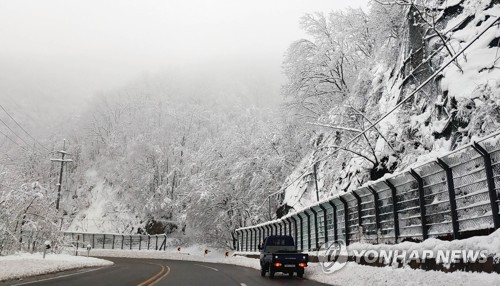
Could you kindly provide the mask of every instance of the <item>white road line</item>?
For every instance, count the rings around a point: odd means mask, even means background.
[[[248,286],[244,283],[240,283],[241,286]]]
[[[101,268],[92,269],[85,271],[78,272],[64,275],[56,276],[57,277],[48,278],[40,280],[33,281],[31,282],[27,282],[19,284],[14,284],[13,286],[27,285],[29,284],[40,283],[38,282],[53,280],[65,277],[67,277],[75,275],[82,274],[98,270],[105,268],[106,267],[99,267]],[[32,278],[30,277],[25,277],[28,278]]]
[[[195,264],[195,265],[207,268],[211,269],[215,271],[220,271],[218,269],[204,265],[199,264]]]

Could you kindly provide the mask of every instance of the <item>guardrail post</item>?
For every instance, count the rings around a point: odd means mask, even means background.
[[[142,236],[143,235],[139,234],[139,250],[141,250],[142,240]]]
[[[334,240],[334,242],[338,241],[338,230],[337,232],[338,223],[336,209],[336,205],[332,202],[334,201],[328,201],[328,202],[332,208],[333,222]]]
[[[345,242],[347,247],[349,244],[349,234],[348,215],[348,206],[346,200],[340,196],[339,195],[339,199],[342,203],[344,208],[344,225],[345,237],[346,241]]]
[[[236,251],[238,252],[240,251],[239,246],[239,231],[237,230],[235,230],[236,241],[235,246]]]
[[[122,236],[121,245],[121,250],[125,249],[124,248],[124,235],[120,235]]]
[[[308,240],[308,249],[306,250],[310,251],[311,249],[311,229],[310,216],[307,212],[307,210],[305,210],[304,213],[306,215],[307,219],[307,226],[308,238],[307,236]]]
[[[318,234],[319,230],[318,223],[318,219],[317,212],[312,208],[310,208],[310,209],[314,216],[314,226],[315,238],[315,242],[316,244],[315,249],[318,249],[319,247],[319,239]]]
[[[250,251],[251,253],[252,249],[252,229],[248,229],[249,234],[248,243],[248,247],[247,251]]]
[[[114,249],[115,239],[115,235],[113,235],[112,238],[112,249]]]
[[[257,241],[260,245],[261,235],[261,231],[260,227],[258,227],[256,228],[257,232]],[[258,250],[258,247],[257,248]]]
[[[283,224],[279,223],[279,234],[282,235],[283,235],[282,230],[282,225]]]
[[[457,211],[454,182],[452,169],[441,159],[437,157],[437,163],[446,173],[448,192],[449,196],[450,209],[452,221],[453,239],[460,239],[459,229],[458,216]]]
[[[422,227],[422,234],[423,240],[427,239],[428,237],[428,233],[426,219],[425,201],[424,199],[423,180],[418,173],[417,173],[412,169],[409,170],[410,174],[414,177],[417,182],[419,195],[419,200],[420,212]]]
[[[95,248],[95,234],[92,234],[92,248]]]
[[[250,228],[249,230],[250,234],[250,243],[249,241],[250,247],[250,248],[251,253],[254,249],[254,244],[253,246],[254,241],[254,237],[255,235],[253,229],[254,228]]]
[[[328,241],[328,233],[327,216],[327,212],[326,208],[322,205],[319,205],[319,206],[323,213],[323,217],[324,235],[324,243],[327,243]]]
[[[245,245],[243,239],[244,241],[244,230],[241,230],[240,233],[240,251],[244,251],[244,249]]]
[[[158,234],[155,235],[156,240],[155,245],[155,250],[158,250]]]
[[[287,235],[291,236],[291,227],[289,218],[287,218],[283,220],[284,226],[284,234]]]
[[[148,238],[147,249],[148,251],[150,248],[150,236],[151,235],[147,234]]]
[[[239,232],[239,251],[244,251],[244,245],[243,241],[244,237],[244,232],[245,231],[241,230]]]
[[[132,239],[132,235],[129,236],[130,243],[130,247],[129,245],[130,250],[132,250],[132,246],[133,240]]]
[[[246,251],[246,244],[245,242],[246,232],[247,231],[243,230],[241,232],[241,251]]]
[[[101,249],[105,249],[105,234],[103,234],[103,248]]]
[[[79,240],[79,235],[77,235],[76,245],[75,256],[78,256]],[[83,237],[83,234],[82,235]]]
[[[236,231],[235,229],[234,234],[230,235],[232,236],[232,245],[237,252],[237,244],[238,242],[236,236],[237,236]]]
[[[274,233],[274,235],[278,235],[278,227],[277,223],[273,223]]]
[[[301,249],[299,250],[303,251],[304,249],[303,240],[304,242],[303,220],[302,215],[301,217],[299,213],[298,216],[300,223],[301,234],[300,237]]]
[[[362,214],[361,203],[361,199],[359,195],[354,190],[350,193],[355,197],[357,204],[358,221],[358,225],[361,226],[362,226]]]
[[[254,245],[253,247],[254,251],[257,251],[258,247],[257,248],[258,240],[258,231],[257,233],[258,229],[257,228],[253,228],[254,236]]]
[[[243,230],[245,231],[245,250],[247,253],[249,249],[249,245],[248,240],[249,242],[248,235],[248,231],[247,229]]]
[[[238,251],[239,253],[240,249],[240,231],[238,230],[234,232],[236,232],[236,251]]]
[[[297,223],[296,219],[292,216],[289,218],[293,221],[294,225],[294,233],[295,231],[294,235],[296,247],[298,248],[298,234]]]
[[[490,154],[481,145],[476,142],[473,142],[472,146],[483,158],[486,174],[487,183],[489,192],[490,204],[491,205],[493,221],[495,230],[500,227],[500,221],[498,201],[498,196],[495,189],[494,175],[493,172],[491,158]]]
[[[255,251],[258,251],[258,247],[260,236],[260,232],[258,227],[256,227],[254,228],[255,234],[254,242],[255,241],[254,247]]]
[[[259,251],[258,246],[260,242],[260,229],[259,227],[255,227],[255,236],[256,234],[255,241],[255,247],[256,251]]]
[[[249,230],[250,234],[250,251],[254,251],[254,239],[255,235],[253,229],[254,228],[250,228]]]
[[[254,251],[255,250],[255,246],[256,236],[255,229],[253,228],[250,229],[251,237],[251,251]]]
[[[394,185],[388,179],[383,182],[390,188],[391,192],[392,201],[393,209],[394,232],[395,240],[395,244],[399,243],[398,242],[399,236],[399,222],[397,208],[397,202],[396,189]]]
[[[380,213],[378,199],[378,194],[376,190],[371,186],[368,186],[368,190],[372,193],[374,202],[375,217],[376,225],[376,229],[377,239],[378,237],[378,230],[382,229],[381,228],[379,213]]]

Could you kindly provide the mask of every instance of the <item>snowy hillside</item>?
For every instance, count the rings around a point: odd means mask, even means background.
[[[480,137],[500,129],[500,3],[496,0],[417,0],[383,1],[371,1],[368,10],[356,9],[334,10],[329,13],[305,14],[300,20],[300,27],[308,36],[291,43],[284,53],[282,69],[287,81],[267,69],[251,69],[252,55],[245,59],[244,66],[232,65],[230,56],[186,69],[170,67],[161,73],[144,75],[120,87],[96,94],[85,106],[73,103],[80,113],[68,116],[63,111],[57,115],[59,121],[36,122],[46,105],[27,104],[2,106],[17,113],[0,113],[11,136],[2,141],[4,154],[0,158],[0,254],[30,249],[47,238],[54,239],[61,230],[92,232],[159,234],[167,233],[183,240],[234,248],[235,229],[268,221],[332,195],[352,190],[370,180],[375,180],[468,143],[475,137]],[[66,151],[69,162],[61,167],[58,162],[63,138],[67,139]],[[60,178],[62,183],[59,209],[57,205]],[[277,104],[280,84],[283,97],[281,104]],[[24,135],[14,140],[12,132]],[[40,126],[40,131],[27,132]]]
[[[318,133],[313,139],[313,149],[301,162],[282,187],[286,208],[300,209],[316,200],[316,188],[314,176],[314,163],[317,168],[317,181],[320,198],[351,190],[366,182],[436,156],[470,142],[472,137],[483,136],[499,128],[500,79],[500,28],[498,24],[500,5],[497,1],[418,1],[413,5],[408,1],[401,1],[402,5],[384,5],[373,3],[370,14],[365,16],[367,22],[376,21],[385,14],[393,26],[385,40],[374,39],[373,54],[362,59],[369,65],[355,68],[348,77],[353,81],[347,95],[318,118],[315,125]],[[343,36],[333,28],[335,14],[331,14],[327,20],[315,22],[317,30],[323,27],[336,39]],[[361,131],[387,113],[386,118],[358,139],[351,141]],[[315,45],[325,45],[313,29],[308,29]],[[434,73],[464,49],[466,49],[441,72],[433,77]],[[408,101],[391,113],[392,108],[408,97]],[[430,82],[417,90],[419,86],[430,78]],[[377,29],[373,25],[367,29]],[[335,47],[326,45],[326,49]]]

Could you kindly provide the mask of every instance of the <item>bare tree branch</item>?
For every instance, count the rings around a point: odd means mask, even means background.
[[[362,132],[360,131],[362,130],[353,128],[338,126],[334,126],[326,124],[310,122],[306,122],[307,124],[312,125],[323,127],[325,127],[335,129],[342,130],[350,132],[358,132],[356,133]]]

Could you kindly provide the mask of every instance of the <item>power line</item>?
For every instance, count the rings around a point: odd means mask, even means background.
[[[14,140],[12,139],[4,133],[1,131],[0,130],[0,134],[4,135],[5,137],[18,146],[25,151],[28,152],[28,150],[24,147],[22,146]]]
[[[28,132],[10,115],[4,107],[0,104],[0,108],[14,121],[19,128],[23,131],[32,139],[39,145],[48,151],[50,151],[50,149],[49,149],[43,145]]]
[[[30,144],[28,143],[21,137],[10,128],[0,117],[0,122],[2,122],[13,134],[28,146],[30,146]]]

